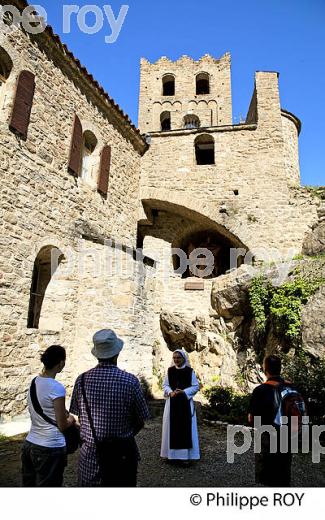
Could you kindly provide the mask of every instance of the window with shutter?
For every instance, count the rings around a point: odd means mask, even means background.
[[[27,136],[35,89],[35,75],[29,71],[22,71],[18,78],[16,92],[10,124],[10,129],[14,132],[21,136],[22,139],[26,140]]]
[[[99,177],[98,184],[98,192],[102,194],[102,195],[106,197],[108,192],[109,177],[110,173],[111,157],[111,146],[104,146],[101,154],[100,167]]]
[[[74,124],[70,149],[70,155],[69,159],[68,168],[69,172],[77,177],[81,175],[82,156],[83,146],[83,135],[82,126],[79,117],[75,114]]]

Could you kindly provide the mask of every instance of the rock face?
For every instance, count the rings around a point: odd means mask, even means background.
[[[211,296],[211,305],[216,311],[218,315],[226,319],[231,319],[237,316],[242,316],[246,314],[249,306],[248,293],[248,287],[253,275],[251,267],[243,265],[238,269],[228,274],[220,276],[213,284]]]
[[[231,319],[225,319],[212,311],[210,316],[204,315],[198,316],[191,322],[183,317],[168,311],[163,311],[160,315],[160,326],[163,337],[169,350],[173,351],[178,348],[184,349],[189,355],[190,362],[203,386],[214,381],[224,385],[236,386],[236,378],[241,370],[239,360],[245,365],[246,352],[239,352],[241,344],[242,326],[244,322],[244,316],[235,316]],[[156,360],[156,373],[163,373],[162,364],[161,349],[155,349],[154,355]],[[254,374],[251,378],[256,383]],[[230,279],[228,287],[232,287]]]
[[[197,335],[197,330],[188,322],[173,314],[167,312],[163,312],[160,317],[160,324],[162,333],[168,347],[171,351],[175,351],[177,349],[182,348],[188,352],[192,352],[196,349]]]
[[[276,352],[288,352],[292,347],[291,342],[278,335],[273,323],[269,321],[265,333],[257,331],[256,324],[250,308],[248,289],[253,278],[262,272],[253,271],[246,266],[242,266],[237,270],[220,277],[211,284],[211,309],[209,315],[198,315],[192,321],[179,314],[164,310],[160,316],[160,325],[163,337],[169,350],[173,351],[177,348],[181,348],[188,352],[191,364],[203,385],[214,383],[250,390],[264,379],[260,364],[263,357]],[[317,358],[325,356],[325,286],[322,286],[309,300],[303,308],[302,319],[302,347],[311,355]],[[291,280],[296,269],[298,273],[308,279],[321,277],[324,268],[322,260],[306,259],[300,262],[295,260],[280,283]],[[264,269],[263,273],[275,286],[279,276],[279,271],[284,267],[279,265]]]
[[[303,310],[302,317],[302,336],[304,349],[315,357],[325,357],[325,288],[324,286],[312,296]]]
[[[325,252],[325,200],[323,202],[318,210],[318,214],[319,220],[313,227],[311,232],[307,235],[303,245],[303,252],[308,255],[316,255]]]

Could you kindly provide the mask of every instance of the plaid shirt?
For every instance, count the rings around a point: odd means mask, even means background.
[[[121,370],[116,366],[100,362],[97,366],[84,374],[85,391],[94,425],[95,432],[99,441],[108,437],[117,437],[126,438],[133,437],[137,432],[137,426],[149,418],[149,413],[139,381],[134,375]],[[70,412],[79,417],[82,441],[90,445],[95,445],[87,414],[81,387],[81,376],[79,376],[75,383],[70,406]]]
[[[116,366],[104,363],[100,363],[95,367],[84,374],[85,390],[98,441],[108,437],[120,437],[124,438],[133,437],[137,432],[138,427],[149,417],[149,411],[138,379],[133,375],[121,370]],[[90,426],[81,389],[81,376],[79,376],[75,383],[70,406],[70,412],[79,417],[81,429],[81,438],[83,442],[80,450],[78,470],[78,486],[100,486],[100,477],[94,440]]]

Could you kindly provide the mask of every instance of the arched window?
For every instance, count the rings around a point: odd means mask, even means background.
[[[161,129],[162,131],[166,131],[171,130],[171,116],[169,111],[165,111],[160,115]]]
[[[192,129],[199,128],[200,126],[200,121],[198,116],[189,114],[184,117],[184,128],[188,129]]]
[[[63,253],[57,248],[53,246],[46,246],[40,250],[34,263],[31,288],[27,328],[38,328],[41,312],[43,302],[46,290],[56,270],[64,258]]]
[[[1,47],[0,48],[0,99],[1,103],[0,108],[4,107],[5,101],[3,98],[5,85],[5,84],[9,77],[13,67],[13,64],[11,59],[7,52]]]
[[[169,74],[167,75],[165,75],[162,80],[163,84],[163,96],[174,96],[175,94],[175,78],[173,75]]]
[[[93,161],[94,157],[93,153],[97,145],[97,139],[95,135],[90,131],[88,130],[84,132],[83,137],[82,163],[81,178],[89,182],[90,182],[92,177]]]
[[[208,134],[204,134],[199,136],[195,139],[195,151],[196,161],[197,165],[204,165],[215,164],[214,140],[212,136]]]
[[[11,71],[13,67],[13,64],[11,59],[7,52],[1,47],[0,48],[0,87],[6,82],[10,75]]]
[[[10,74],[10,73],[4,63],[0,61],[0,89],[4,83],[5,83],[8,78]]]
[[[196,94],[198,95],[202,95],[209,94],[210,92],[210,81],[209,74],[205,73],[201,73],[196,76]]]

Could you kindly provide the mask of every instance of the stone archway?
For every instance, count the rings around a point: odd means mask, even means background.
[[[138,247],[145,247],[149,242],[153,249],[155,239],[158,250],[162,246],[161,241],[166,243],[165,249],[179,249],[185,253],[187,258],[194,249],[205,248],[215,257],[213,271],[208,277],[212,278],[224,273],[228,270],[242,264],[245,255],[249,250],[246,244],[228,228],[219,222],[200,212],[165,200],[147,199],[142,201],[146,219],[141,219],[138,224]],[[179,267],[179,257],[175,254],[171,260],[173,269],[177,271]],[[188,271],[183,277],[191,276]]]

